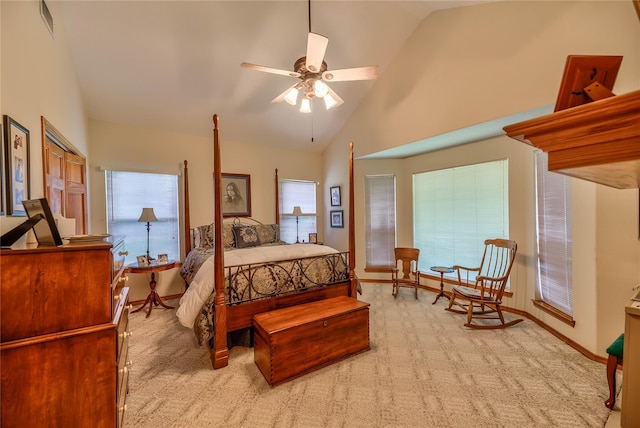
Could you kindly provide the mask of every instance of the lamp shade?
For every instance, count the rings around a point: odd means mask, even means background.
[[[302,216],[303,214],[301,210],[300,206],[294,206],[292,215],[297,216]]]
[[[310,113],[311,111],[310,99],[308,98],[303,98],[301,102],[300,112],[306,113]]]
[[[143,208],[140,216],[138,220],[138,222],[157,222],[158,220],[155,215],[153,209],[154,208]]]

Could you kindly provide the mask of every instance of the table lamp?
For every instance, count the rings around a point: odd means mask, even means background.
[[[149,247],[150,222],[157,222],[158,220],[154,213],[153,208],[143,208],[140,216],[137,222],[146,222],[147,234],[147,249],[146,253],[148,263],[151,259],[150,256]]]
[[[296,216],[296,243],[299,243],[299,227],[298,229],[299,216],[302,216],[303,214],[300,206],[294,206],[292,215],[295,216]]]

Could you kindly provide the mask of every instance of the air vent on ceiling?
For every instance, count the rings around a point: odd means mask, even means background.
[[[44,0],[40,0],[40,13],[43,20],[52,37],[54,36],[54,29],[53,18],[49,10],[49,9]]]

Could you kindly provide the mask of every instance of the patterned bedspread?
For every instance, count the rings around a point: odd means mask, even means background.
[[[284,294],[298,292],[347,281],[349,277],[348,264],[348,253],[340,253],[331,247],[308,244],[293,244],[273,247],[258,247],[225,251],[225,298],[228,306]],[[214,306],[213,279],[214,275],[212,249],[197,249],[190,253],[183,265],[181,273],[190,286],[180,302],[177,314],[182,324],[188,327],[193,327],[197,340],[202,345],[214,337]]]
[[[191,284],[193,278],[200,267],[207,259],[213,255],[214,249],[210,247],[202,248],[204,247],[199,247],[193,249],[187,256],[181,267],[180,274],[187,284]]]

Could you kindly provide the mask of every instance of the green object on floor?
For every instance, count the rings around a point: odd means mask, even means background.
[[[624,338],[624,334],[623,332],[606,350],[606,352],[611,355],[621,358],[623,356]]]

